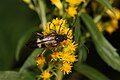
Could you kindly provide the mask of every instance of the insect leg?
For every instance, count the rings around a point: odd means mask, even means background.
[[[44,48],[41,53],[40,55],[43,55],[47,49],[48,48]]]
[[[46,50],[46,49],[45,47],[42,51],[37,57],[39,57],[44,54],[44,53]]]
[[[33,33],[37,36],[43,36],[43,34],[37,32]]]
[[[40,33],[36,32],[34,34],[36,38],[38,38],[43,39],[44,37],[44,35]]]

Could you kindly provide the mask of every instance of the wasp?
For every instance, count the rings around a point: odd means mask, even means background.
[[[36,37],[37,36],[39,37],[34,40],[30,41],[27,45],[28,47],[33,48],[42,48],[46,49],[47,48],[54,47],[58,46],[60,42],[64,42],[63,41],[68,39],[67,36],[68,32],[70,31],[68,30],[67,34],[65,34],[61,35],[56,33],[56,31],[54,31],[54,32],[49,34],[45,36],[44,35],[40,33],[36,33]],[[59,32],[61,27],[60,25]],[[62,25],[62,24],[61,23],[61,25]],[[50,27],[50,26],[49,25],[49,27]]]

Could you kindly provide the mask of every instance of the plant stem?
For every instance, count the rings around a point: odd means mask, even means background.
[[[43,1],[44,0],[38,0],[39,7],[40,11],[40,14],[37,14],[40,16],[43,29],[47,28],[46,27],[46,20],[45,9],[45,5]]]
[[[61,64],[58,64],[58,68],[57,75],[58,75],[55,80],[62,80],[63,76],[63,72],[61,71],[60,70]]]
[[[45,5],[43,1],[44,0],[33,0],[33,1],[35,5],[35,10],[37,13],[41,22],[42,28],[45,29],[46,27],[46,23],[47,19],[46,21],[45,9]]]

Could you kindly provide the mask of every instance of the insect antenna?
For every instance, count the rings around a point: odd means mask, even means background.
[[[35,38],[38,38],[43,39],[44,37],[44,35],[38,32],[33,32],[33,36],[34,34]]]
[[[44,54],[47,49],[48,48],[44,48],[40,54],[39,56]]]

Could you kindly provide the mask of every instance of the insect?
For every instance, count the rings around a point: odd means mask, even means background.
[[[40,33],[36,33],[36,37],[37,36],[39,37],[35,39],[36,40],[30,41],[27,45],[28,47],[33,48],[42,48],[46,49],[47,48],[54,47],[58,46],[60,42],[64,42],[63,41],[68,39],[67,36],[68,32],[70,31],[68,30],[67,34],[65,34],[61,35],[56,33],[56,31],[52,30],[55,31],[45,36],[44,35]],[[60,25],[59,32],[61,27]],[[61,23],[61,25],[62,25],[62,24]]]
[[[41,36],[41,38],[38,38],[34,40],[29,42],[27,45],[28,47],[33,48],[44,48],[55,47],[61,42],[65,40],[67,40],[67,35],[63,34],[65,35],[59,35],[55,33],[52,33],[46,36],[41,35],[43,34],[37,33],[36,32],[37,36]]]

